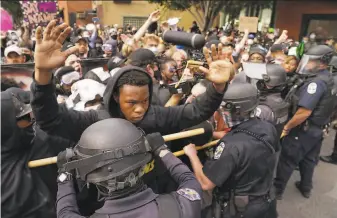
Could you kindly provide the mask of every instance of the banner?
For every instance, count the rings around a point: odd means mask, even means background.
[[[34,1],[21,1],[24,17],[24,22],[33,28],[39,26],[46,26],[51,20],[55,18],[58,12],[58,5],[56,1],[46,1],[42,2]]]
[[[10,79],[14,79],[19,85],[23,90],[30,90],[30,86],[33,80],[32,81],[32,77],[34,70],[34,63],[27,63],[23,64],[2,64],[1,67],[1,78],[5,77]],[[81,60],[80,65],[81,63],[83,75],[90,70],[94,69],[95,68],[104,67],[102,68],[107,69],[107,63],[109,59],[110,58],[99,58],[95,59],[87,59]]]
[[[12,30],[13,28],[13,22],[12,17],[7,11],[2,8],[0,8],[1,10],[1,22],[0,29],[1,31],[5,31]]]

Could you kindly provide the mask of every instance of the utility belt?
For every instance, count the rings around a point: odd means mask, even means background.
[[[306,131],[310,128],[314,127],[318,128],[322,130],[326,130],[324,129],[329,128],[330,124],[331,123],[329,123],[325,125],[320,125],[316,124],[313,122],[309,120],[307,120],[301,125],[303,126],[301,126],[304,131]]]
[[[231,192],[231,194],[220,195],[217,193],[214,194],[213,217],[217,218],[221,218],[234,217],[240,218],[244,217],[248,205],[253,202],[255,203],[260,202],[270,202],[274,200],[275,198],[275,193],[273,187],[267,194],[260,196],[239,195],[234,195],[234,192]],[[228,196],[232,196],[230,197],[228,199]]]

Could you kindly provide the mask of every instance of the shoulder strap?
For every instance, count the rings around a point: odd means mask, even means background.
[[[182,216],[180,212],[181,210],[175,198],[170,194],[165,194],[157,197],[155,200],[156,201],[158,205],[159,217],[162,218],[181,218]]]
[[[233,131],[236,132],[242,132],[247,134],[253,137],[262,142],[271,150],[273,154],[276,152],[272,145],[266,141],[266,140],[254,133],[247,130],[240,129],[237,129]]]

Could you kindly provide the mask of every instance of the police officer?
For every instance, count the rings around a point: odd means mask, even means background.
[[[335,97],[334,103],[335,103],[335,111],[333,116],[332,117],[332,129],[333,127],[336,131],[337,129],[337,56],[333,56],[333,57],[330,63],[330,68],[334,79],[334,83],[333,94]],[[331,155],[327,156],[321,156],[320,159],[325,162],[335,164],[337,164],[337,130],[336,133],[334,141],[334,147],[333,152]]]
[[[270,122],[264,121],[254,117],[254,111],[259,102],[258,90],[253,85],[246,83],[231,83],[223,98],[224,103],[221,108],[227,124],[231,129],[218,143],[213,159],[205,162],[204,167],[197,156],[195,145],[191,144],[184,147],[184,151],[190,159],[195,174],[204,191],[215,189],[212,193],[216,196],[213,200],[213,217],[262,217],[270,218],[277,217],[276,210],[276,200],[272,197],[273,172],[276,167],[277,156],[276,153],[279,149],[279,139],[276,129]]]
[[[67,217],[83,217],[79,213],[76,201],[74,188],[70,171],[76,169],[77,175],[87,183],[96,186],[101,199],[105,201],[103,207],[97,210],[91,217],[97,218],[110,217],[122,218],[131,217],[158,218],[180,218],[191,218],[200,217],[201,211],[201,187],[194,175],[185,165],[168,150],[162,137],[159,133],[153,133],[145,137],[143,131],[139,129],[127,120],[117,119],[105,119],[89,126],[83,133],[78,144],[73,150],[69,149],[59,154],[57,159],[59,168],[58,185],[57,214],[58,218]],[[145,171],[146,164],[150,162],[152,158],[152,154],[160,158],[170,173],[172,177],[179,185],[178,190],[164,195],[155,194],[152,189],[148,188],[144,184],[142,177]]]
[[[305,198],[309,198],[311,193],[312,185],[312,179],[315,165],[316,165],[323,138],[323,130],[326,124],[330,122],[330,118],[332,114],[334,105],[331,103],[334,101],[332,93],[333,81],[331,74],[328,70],[328,66],[333,54],[333,50],[329,47],[325,45],[320,45],[311,48],[302,58],[301,62],[298,69],[298,73],[304,75],[309,76],[301,87],[296,91],[296,97],[294,98],[293,106],[297,107],[296,112],[284,127],[281,138],[284,136],[282,143],[282,149],[278,166],[275,183],[277,198],[281,199],[287,183],[294,169],[299,166],[301,177],[301,181],[294,183]]]
[[[274,64],[266,64],[266,70],[267,74],[263,76],[263,80],[260,80],[257,82],[257,86],[261,93],[260,98],[260,102],[256,110],[256,116],[261,119],[266,120],[271,122],[275,125],[280,137],[284,126],[288,119],[289,104],[283,100],[281,96],[281,92],[285,86],[287,78],[286,76],[286,72],[280,65]]]

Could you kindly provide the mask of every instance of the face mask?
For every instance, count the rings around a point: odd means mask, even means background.
[[[303,40],[303,43],[307,43],[309,41],[307,40]]]
[[[99,108],[100,104],[97,104],[97,105],[86,107],[85,106],[84,111],[95,110],[97,110]]]
[[[151,50],[155,55],[157,55],[158,52],[158,48],[156,47],[151,47],[147,49]]]
[[[20,139],[24,145],[25,144],[28,142],[32,142],[36,134],[35,127],[35,123],[33,123],[27,127],[20,129]]]
[[[254,43],[253,39],[248,39],[247,42],[248,45],[252,45]]]
[[[274,62],[276,64],[281,65],[283,63],[279,60],[275,59]]]
[[[110,37],[114,40],[117,40],[117,35],[114,35]]]
[[[311,40],[313,40],[317,37],[316,36],[315,34],[311,34],[310,37]]]

